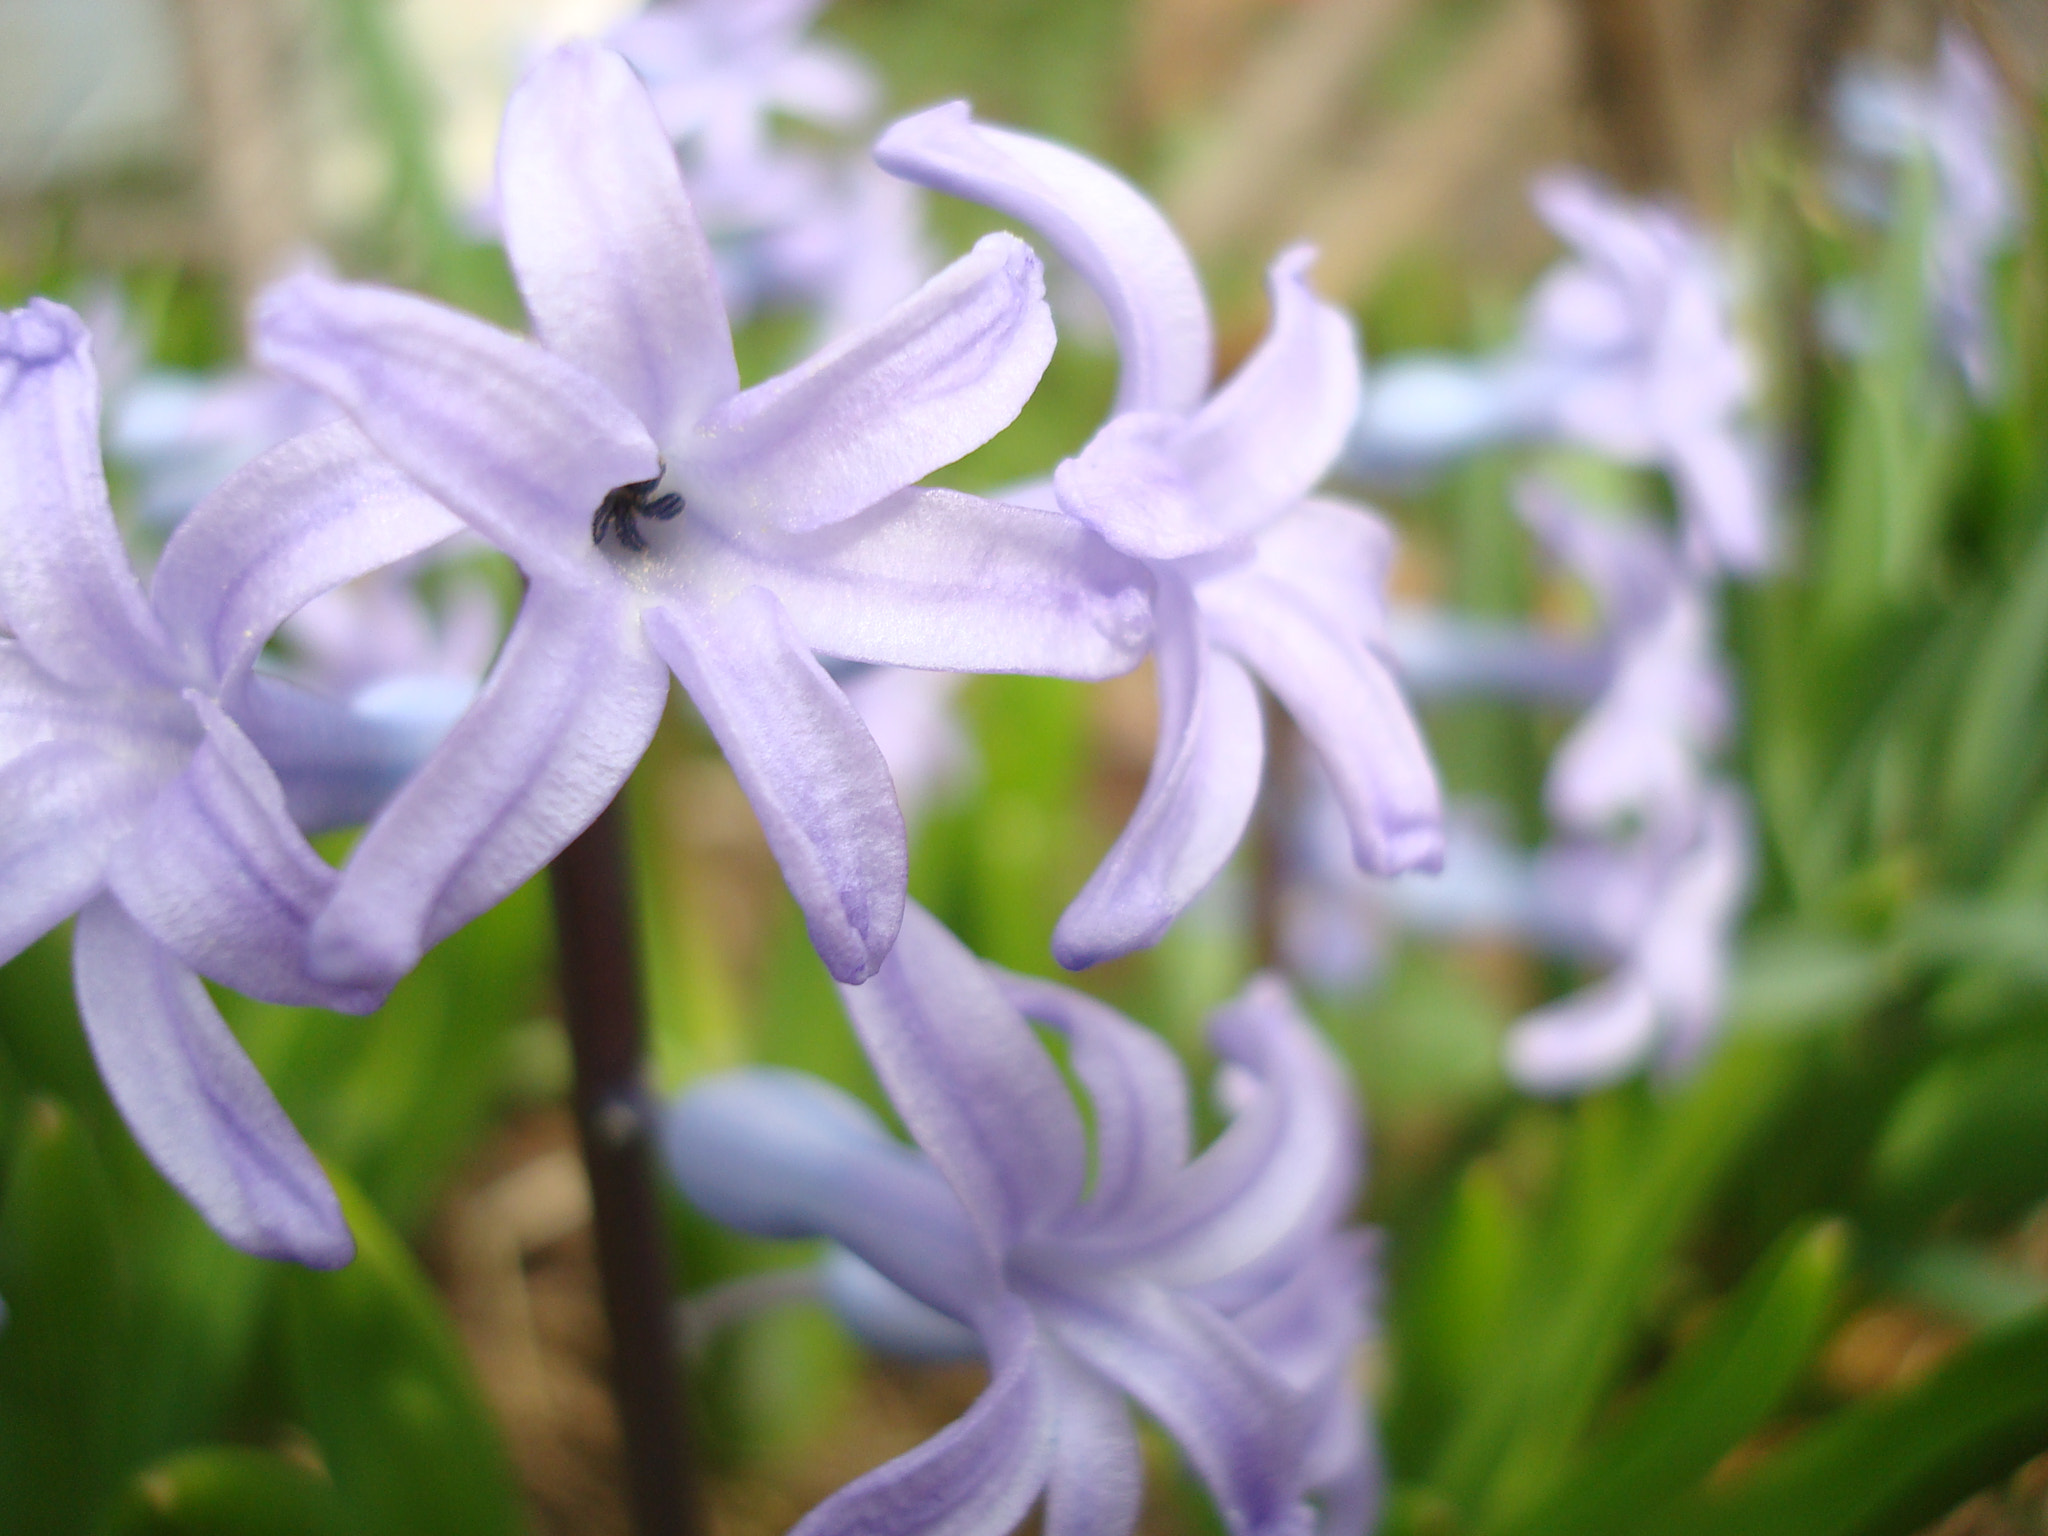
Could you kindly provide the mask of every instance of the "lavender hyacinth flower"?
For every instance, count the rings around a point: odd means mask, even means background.
[[[1007,425],[1035,386],[1054,344],[1037,259],[1014,237],[991,236],[881,320],[770,381],[742,392],[709,254],[654,107],[622,58],[593,44],[570,44],[537,64],[508,104],[498,175],[508,253],[540,339],[529,341],[410,295],[300,276],[272,291],[257,311],[257,351],[271,367],[328,391],[391,458],[521,566],[529,581],[523,608],[475,705],[364,834],[313,934],[312,961],[325,976],[388,979],[533,874],[609,802],[652,737],[675,671],[746,789],[828,967],[845,981],[869,976],[893,943],[906,889],[905,833],[885,763],[854,710],[812,653],[927,668],[1106,676],[1133,665],[1146,639],[1140,570],[1059,517],[911,484]]]
[[[1772,563],[1775,539],[1762,451],[1743,419],[1755,394],[1754,368],[1735,328],[1726,278],[1706,237],[1675,211],[1617,198],[1581,174],[1557,173],[1537,180],[1531,194],[1540,215],[1576,253],[1541,279],[1525,308],[1521,336],[1504,354],[1472,364],[1432,356],[1383,364],[1376,372],[1346,458],[1349,471],[1366,479],[1407,471],[1495,442],[1548,439],[1581,445],[1624,462],[1661,468],[1671,480],[1682,512],[1688,558],[1706,567],[1753,575]]]
[[[900,1291],[978,1336],[992,1381],[966,1415],[935,1438],[833,1495],[795,1527],[798,1536],[889,1529],[1001,1536],[1044,1494],[1047,1529],[1063,1536],[1124,1536],[1136,1521],[1142,1472],[1127,1396],[1169,1429],[1211,1489],[1227,1527],[1239,1536],[1313,1530],[1312,1494],[1327,1536],[1364,1536],[1377,1503],[1377,1467],[1351,1360],[1368,1329],[1369,1251],[1365,1233],[1340,1226],[1354,1198],[1362,1148],[1356,1110],[1339,1066],[1275,980],[1261,979],[1211,1022],[1231,1126],[1192,1159],[1186,1087],[1178,1062],[1157,1037],[1082,994],[985,967],[923,910],[911,907],[896,949],[872,983],[842,994],[870,1060],[923,1154],[898,1144],[862,1105],[799,1073],[753,1071],[712,1079],[685,1095],[664,1120],[663,1147],[686,1192],[713,1217],[763,1236],[831,1237]],[[1026,1019],[1060,1031],[1093,1109],[1094,1154],[1067,1085]],[[895,1307],[871,1297],[857,1309],[870,1318]]]
[[[1923,81],[1892,71],[1868,68],[1847,71],[1835,95],[1834,117],[1847,146],[1860,157],[1896,166],[1924,154],[1936,176],[1936,200],[1926,259],[1937,325],[1970,390],[1981,400],[1990,397],[1999,382],[1994,332],[1988,315],[1987,278],[1992,259],[2012,242],[2018,226],[2019,200],[2011,167],[2012,133],[1996,71],[1977,39],[1953,20],[1943,25],[1933,78]],[[1852,198],[1884,207],[1884,197],[1858,197],[1852,183]]]
[[[146,1154],[225,1239],[249,1252],[327,1267],[348,1262],[353,1245],[328,1181],[208,998],[200,974],[267,1000],[363,1011],[379,1001],[376,989],[327,984],[302,965],[307,926],[332,892],[336,874],[307,844],[286,808],[290,792],[265,756],[312,733],[338,743],[362,735],[346,716],[250,670],[277,622],[325,589],[447,537],[458,525],[342,423],[300,437],[252,463],[195,510],[169,539],[146,597],[131,571],[108,503],[98,450],[98,392],[84,328],[68,309],[39,299],[0,318],[0,827],[0,958],[8,958],[74,912],[74,977],[80,1014],[103,1081]]]
[[[1631,846],[1553,850],[1538,871],[1546,902],[1597,916],[1611,931],[1617,962],[1608,976],[1517,1021],[1506,1042],[1509,1075],[1528,1091],[1550,1094],[1576,1092],[1615,1080],[1651,1060],[1667,1071],[1679,1071],[1696,1060],[1722,1019],[1732,938],[1749,890],[1752,836],[1747,801],[1738,789],[1719,783],[1706,786],[1690,828],[1646,828]]]
[[[1284,253],[1268,274],[1274,314],[1268,337],[1226,386],[1209,395],[1210,321],[1190,257],[1156,209],[1114,173],[1056,144],[975,123],[959,102],[897,122],[876,145],[876,158],[893,173],[991,206],[1034,227],[1102,297],[1118,339],[1122,370],[1115,413],[1082,453],[1054,473],[1059,507],[1147,566],[1152,579],[1161,728],[1149,782],[1129,825],[1056,928],[1053,949],[1061,964],[1078,968],[1154,943],[1232,855],[1256,801],[1265,755],[1254,673],[1283,701],[1326,766],[1344,804],[1356,861],[1379,874],[1436,866],[1442,846],[1439,788],[1421,734],[1383,657],[1384,584],[1394,545],[1389,530],[1367,510],[1310,494],[1334,461],[1357,410],[1359,365],[1350,321],[1307,287],[1308,250]]]

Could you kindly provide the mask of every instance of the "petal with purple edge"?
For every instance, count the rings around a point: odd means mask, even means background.
[[[912,902],[896,949],[871,982],[841,992],[856,1033],[903,1122],[960,1196],[992,1257],[999,1259],[1016,1243],[1041,1232],[1079,1201],[1087,1174],[1085,1133],[1066,1084],[1029,1025],[1004,999],[988,969],[930,914]]]
[[[1440,867],[1443,845],[1441,794],[1428,750],[1404,696],[1385,663],[1372,649],[1331,629],[1285,585],[1255,572],[1204,583],[1199,600],[1217,643],[1242,658],[1280,699],[1317,753],[1343,806],[1357,863],[1368,872],[1385,875]]]
[[[855,983],[873,975],[897,937],[907,886],[907,836],[886,762],[849,701],[807,648],[780,602],[766,589],[754,586],[714,613],[681,598],[645,612],[647,637],[690,694],[752,804],[821,957],[836,978]]]
[[[248,669],[279,624],[313,598],[347,581],[423,550],[461,530],[462,523],[373,447],[353,423],[337,422],[290,439],[237,472],[181,521],[166,545],[151,584],[151,606],[173,632],[198,640],[214,680],[231,684]]]
[[[1122,1393],[1051,1340],[1046,1340],[1044,1352],[1055,1412],[1054,1455],[1046,1487],[1044,1536],[1130,1536],[1137,1522],[1143,1491],[1143,1462],[1133,1419]]]
[[[1159,576],[1155,611],[1160,733],[1148,783],[1130,822],[1054,929],[1053,951],[1060,964],[1075,970],[1153,944],[1227,862],[1248,824],[1257,796],[1264,760],[1263,723],[1256,691],[1243,669],[1233,659],[1210,650],[1192,594],[1178,576]]]
[[[222,1237],[235,1246],[261,1257],[291,1259],[315,1268],[337,1268],[353,1258],[354,1244],[326,1176],[221,1018],[198,978],[146,935],[111,896],[100,896],[81,910],[74,934],[74,982],[87,1038],[111,1096],[145,1153]]]
[[[693,512],[735,528],[814,529],[849,517],[980,446],[1017,417],[1053,354],[1054,334],[1038,257],[1015,236],[993,233],[878,320],[830,345],[799,366],[738,395],[708,414],[693,433],[665,444],[676,457],[675,474]]]
[[[641,421],[593,376],[533,342],[422,298],[375,286],[339,284],[307,273],[272,286],[256,304],[253,350],[266,367],[331,396],[399,467],[534,576],[587,582],[601,579],[610,569],[592,545],[592,518],[610,491],[658,476],[660,454]]]
[[[155,788],[155,779],[84,743],[46,740],[0,766],[0,963],[4,963],[87,901],[102,885],[112,848],[132,829]]]
[[[1179,1059],[1156,1033],[1132,1022],[1104,1003],[1074,989],[1036,978],[995,971],[1003,996],[1029,1019],[1057,1029],[1069,1039],[1071,1067],[1088,1092],[1093,1111],[1094,1177],[1086,1206],[1078,1214],[1082,1222],[1118,1225],[1132,1218],[1133,1209],[1160,1196],[1187,1161],[1191,1139],[1187,1084]]]
[[[1346,1073],[1278,980],[1265,974],[1211,1021],[1211,1042],[1232,1068],[1226,1084],[1235,1088],[1236,1114],[1223,1134],[1180,1174],[1171,1189],[1135,1222],[1096,1233],[1095,1244],[1150,1277],[1175,1286],[1224,1286],[1213,1299],[1223,1299],[1232,1281],[1241,1289],[1269,1285],[1271,1273],[1301,1263],[1350,1204],[1359,1177],[1362,1139]]]
[[[1200,1302],[1152,1284],[1115,1277],[1083,1279],[1063,1277],[1030,1286],[1039,1316],[1053,1338],[1130,1395],[1170,1432],[1210,1489],[1225,1524],[1235,1536],[1308,1536],[1313,1521],[1302,1499],[1306,1401],[1279,1379],[1231,1323]]]
[[[168,640],[145,603],[113,518],[102,470],[99,441],[99,392],[85,327],[70,309],[38,298],[22,309],[0,314],[0,552],[0,623],[50,674],[78,686],[175,682]]]
[[[133,920],[180,962],[244,993],[270,1001],[366,1012],[381,1002],[381,990],[322,985],[306,974],[306,931],[334,889],[336,872],[318,857],[292,822],[276,775],[251,742],[214,702],[195,692],[187,695],[207,734],[184,771],[157,795],[131,835],[115,850],[107,873],[108,885]]]
[[[965,1415],[923,1444],[842,1488],[799,1521],[789,1536],[1004,1536],[1024,1518],[1052,1471],[1056,1417],[1055,1394],[1042,1358],[1045,1347],[1024,1307],[1012,1301],[989,1327],[992,1380]]]
[[[805,1073],[753,1067],[699,1079],[674,1100],[661,1118],[660,1145],[670,1174],[692,1202],[716,1221],[756,1235],[784,1239],[830,1237],[923,1303],[962,1321],[977,1317],[1002,1287],[996,1270],[983,1252],[960,1201],[930,1161],[891,1136],[872,1112],[842,1091]]]
[[[538,335],[547,347],[605,383],[661,442],[674,442],[706,412],[740,388],[730,333],[709,246],[688,199],[673,150],[644,87],[619,55],[587,41],[559,47],[532,68],[508,102],[499,148],[498,195],[506,248]]]
[[[756,584],[775,591],[811,648],[846,659],[936,670],[1027,673],[1093,679],[1126,671],[1140,659],[1150,635],[1150,577],[1141,566],[1112,550],[1094,533],[1057,514],[932,488],[912,487],[841,523],[798,537],[766,532],[741,537],[694,519],[680,527],[673,556],[690,590],[719,603]]]
[[[310,962],[315,975],[339,983],[389,986],[414,966],[426,948],[494,905],[539,871],[607,806],[651,741],[668,696],[667,670],[645,642],[635,609],[609,595],[535,581],[490,676],[471,707],[377,817],[355,848],[311,936]]]
[[[1510,1032],[1504,1049],[1508,1073],[1526,1091],[1539,1094],[1563,1094],[1599,1086],[1623,1076],[1644,1062],[1652,1047],[1658,1025],[1656,1001],[1638,976],[1625,969],[1610,978],[1525,1015]]]
[[[1108,169],[1058,144],[974,122],[966,102],[951,102],[905,118],[888,129],[874,147],[875,160],[893,174],[993,208],[1030,226],[1088,281],[1106,306],[1116,335],[1122,370],[1115,409],[1180,413],[1195,409],[1208,388],[1212,346],[1208,313],[1194,265],[1167,221],[1142,193]]]
[[[1363,368],[1352,323],[1343,311],[1319,298],[1306,283],[1315,254],[1309,247],[1295,247],[1274,260],[1267,281],[1274,313],[1267,337],[1231,378],[1192,418],[1178,448],[1181,470],[1203,508],[1213,546],[1258,531],[1306,496],[1329,471],[1358,417]]]

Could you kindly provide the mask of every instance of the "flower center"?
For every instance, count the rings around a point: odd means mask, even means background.
[[[679,493],[654,494],[665,472],[664,463],[654,478],[618,486],[606,493],[592,519],[593,545],[601,545],[609,530],[622,548],[636,553],[645,552],[648,543],[638,527],[642,517],[668,522],[684,509],[684,497]]]

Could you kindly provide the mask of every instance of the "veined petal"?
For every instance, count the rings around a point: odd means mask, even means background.
[[[305,968],[307,929],[334,889],[336,872],[318,857],[292,822],[277,778],[251,742],[215,703],[194,691],[187,696],[207,733],[184,771],[158,794],[131,835],[115,850],[107,873],[108,885],[132,919],[182,963],[242,992],[270,1001],[366,1012],[381,1002],[382,990],[322,985]]]
[[[1248,571],[1288,586],[1291,598],[1348,641],[1383,649],[1389,645],[1387,589],[1397,553],[1396,536],[1380,516],[1368,508],[1333,498],[1311,497],[1301,501],[1255,537]]]
[[[1171,1433],[1210,1489],[1226,1527],[1237,1536],[1308,1536],[1313,1518],[1304,1502],[1303,1453],[1307,1417],[1303,1397],[1286,1386],[1239,1333],[1209,1306],[1156,1285],[1115,1277],[1062,1279],[1046,1286],[1037,1312],[1052,1337],[1135,1399]]]
[[[1087,1149],[1081,1121],[1059,1071],[1022,1017],[1005,1001],[988,969],[930,914],[911,903],[895,950],[867,986],[841,989],[845,1006],[875,1071],[908,1129],[959,1195],[992,1258],[999,1260],[1016,1243],[1043,1231],[1079,1201],[1086,1175]]]
[[[790,1532],[794,1536],[1005,1536],[1022,1520],[1052,1471],[1057,1402],[1043,1362],[1044,1345],[1022,1304],[1011,1302],[991,1331],[991,1381],[966,1414],[920,1446],[847,1485],[807,1514]]]
[[[979,1337],[971,1328],[915,1296],[847,1248],[834,1243],[820,1262],[816,1271],[819,1293],[837,1319],[867,1347],[883,1354],[915,1361],[979,1360],[984,1355]],[[979,1267],[987,1263],[962,1214],[961,1229],[968,1249]],[[915,1261],[922,1255],[914,1245],[905,1255]],[[944,1183],[927,1162],[925,1166],[935,1181]],[[947,1189],[947,1198],[957,1208],[957,1201]],[[919,1280],[929,1290],[929,1277]]]
[[[896,939],[907,888],[907,836],[886,762],[850,702],[819,665],[774,594],[756,586],[713,613],[681,599],[647,610],[643,621],[650,642],[677,675],[717,740],[750,801],[804,916],[813,943],[835,978],[855,983],[873,975]]]
[[[618,53],[580,40],[558,48],[535,65],[509,99],[499,145],[498,196],[506,249],[540,340],[602,382],[663,442],[674,442],[710,408],[739,391],[739,377],[710,249],[687,196],[675,155],[645,88]]]
[[[155,779],[84,743],[46,740],[0,766],[0,963],[4,963],[87,901],[102,885],[111,850],[132,828],[155,787]]]
[[[1626,968],[1607,979],[1523,1016],[1506,1040],[1505,1056],[1508,1073],[1525,1091],[1540,1094],[1563,1094],[1601,1086],[1642,1065],[1652,1050],[1659,1023],[1656,1001],[1635,971]]]
[[[787,1239],[831,1237],[915,1298],[962,1322],[976,1319],[1003,1287],[997,1271],[984,1255],[960,1201],[930,1161],[894,1139],[867,1107],[818,1078],[782,1069],[751,1068],[700,1079],[681,1094],[661,1116],[660,1143],[669,1173],[693,1203],[720,1223],[758,1236]]]
[[[20,310],[0,313],[0,623],[51,675],[79,687],[175,682],[168,641],[147,607],[112,516],[100,458],[98,386],[85,327],[68,308],[37,298]]]
[[[1050,361],[1055,339],[1038,257],[1015,236],[993,233],[878,320],[830,345],[807,362],[736,396],[707,415],[691,436],[668,443],[679,459],[674,472],[693,510],[735,528],[813,529],[850,517],[981,445],[1016,418]]]
[[[592,519],[609,491],[660,475],[660,455],[640,420],[592,375],[534,343],[427,300],[376,286],[339,284],[307,273],[269,288],[256,306],[253,351],[266,367],[330,395],[401,469],[536,577],[591,581],[610,569],[591,543]]]
[[[353,1258],[354,1244],[326,1176],[217,1012],[198,978],[146,935],[109,895],[101,895],[81,910],[74,932],[74,980],[81,1018],[103,1081],[146,1155],[225,1240],[249,1253],[323,1268],[338,1268]]]
[[[723,603],[756,584],[776,592],[809,647],[845,659],[937,670],[1025,673],[1094,679],[1126,671],[1140,659],[1150,635],[1150,575],[1067,517],[945,490],[912,487],[841,523],[798,537],[767,533],[740,536],[693,519],[680,529],[673,556],[682,581],[713,603]]]
[[[1139,1514],[1143,1490],[1143,1462],[1131,1414],[1121,1391],[1048,1339],[1044,1351],[1055,1407],[1054,1456],[1047,1483],[1044,1517],[1044,1536],[1131,1536]]]
[[[1316,296],[1306,281],[1314,251],[1299,245],[1280,255],[1269,268],[1268,289],[1274,311],[1268,336],[1228,382],[1194,415],[1178,447],[1182,471],[1204,510],[1213,546],[1261,529],[1306,496],[1330,469],[1358,417],[1363,367],[1353,326],[1346,313]]]
[[[1183,413],[1196,408],[1208,388],[1212,346],[1208,313],[1193,262],[1165,219],[1142,193],[1107,168],[1055,143],[974,122],[967,102],[950,102],[904,119],[889,128],[874,147],[875,160],[895,175],[989,206],[1032,227],[1092,285],[1109,312],[1123,364],[1115,410]]]
[[[1329,628],[1284,585],[1257,574],[1238,574],[1202,585],[1200,600],[1216,642],[1245,660],[1280,699],[1317,752],[1344,809],[1358,865],[1369,872],[1384,875],[1441,867],[1443,845],[1441,794],[1425,742],[1396,681],[1374,650]]]
[[[212,679],[232,685],[249,669],[277,626],[313,598],[347,581],[430,547],[464,527],[457,518],[376,450],[353,423],[335,422],[289,440],[240,470],[180,522],[166,545],[151,584],[151,605],[170,630],[200,647]]]
[[[1142,1203],[1158,1197],[1187,1161],[1191,1139],[1187,1084],[1177,1056],[1156,1033],[1132,1022],[1106,1004],[1070,988],[1036,978],[993,971],[1005,998],[1030,1020],[1056,1028],[1071,1041],[1070,1065],[1088,1092],[1093,1110],[1095,1179],[1080,1216],[1087,1224],[1121,1225]]]
[[[314,974],[337,983],[388,987],[416,964],[426,948],[500,901],[541,869],[607,806],[651,740],[668,697],[667,670],[649,649],[632,606],[608,594],[535,582],[478,699],[364,833],[311,933],[310,962]]]
[[[1136,1221],[1091,1234],[1091,1247],[1103,1248],[1152,1279],[1179,1287],[1210,1286],[1212,1301],[1231,1300],[1229,1281],[1254,1291],[1271,1284],[1271,1272],[1302,1262],[1340,1220],[1354,1196],[1362,1159],[1362,1136],[1345,1071],[1275,977],[1256,977],[1241,997],[1217,1014],[1210,1026],[1211,1042],[1229,1065],[1225,1085],[1237,1100],[1231,1124]]]
[[[1213,550],[1227,541],[1212,528],[1211,510],[1184,472],[1182,445],[1189,427],[1183,418],[1156,412],[1129,412],[1111,419],[1077,456],[1063,461],[1054,470],[1054,488],[1060,510],[1095,530],[1118,550],[1145,559],[1173,559]]]
[[[1161,574],[1155,606],[1159,738],[1147,784],[1130,822],[1055,928],[1052,950],[1061,964],[1074,970],[1156,943],[1173,921],[1226,863],[1241,837],[1255,805],[1265,755],[1260,703],[1248,675],[1231,658],[1210,649],[1192,594],[1179,576]]]

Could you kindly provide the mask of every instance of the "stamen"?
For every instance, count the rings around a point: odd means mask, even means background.
[[[623,484],[606,493],[592,519],[592,540],[594,545],[601,545],[608,530],[614,533],[620,546],[631,552],[638,553],[646,551],[647,542],[638,525],[640,517],[649,517],[659,521],[670,521],[684,509],[684,497],[674,491],[652,497],[665,471],[664,463],[655,477],[642,481]]]

